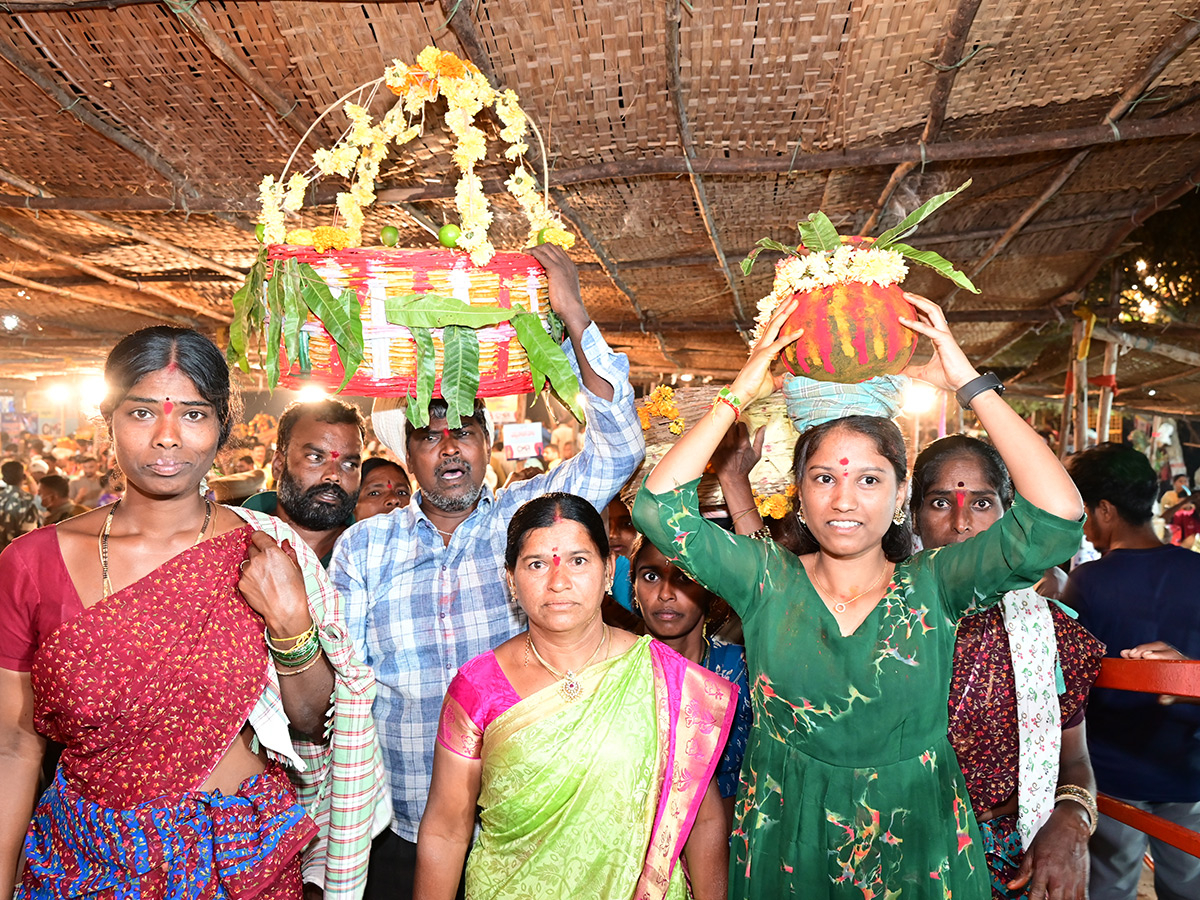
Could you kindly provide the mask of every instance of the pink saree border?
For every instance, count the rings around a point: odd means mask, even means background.
[[[713,777],[736,714],[737,686],[672,651],[656,639],[650,642],[661,744],[660,762],[663,785],[642,873],[633,895],[636,900],[660,900],[665,896],[671,877],[695,820],[706,789]]]

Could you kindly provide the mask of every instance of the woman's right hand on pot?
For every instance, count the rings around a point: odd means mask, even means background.
[[[798,307],[800,301],[794,296],[779,305],[768,321],[760,338],[751,349],[749,357],[730,387],[731,391],[747,404],[770,395],[778,387],[771,373],[771,366],[777,355],[787,346],[797,341],[804,334],[802,329],[780,337],[780,331],[790,316]]]

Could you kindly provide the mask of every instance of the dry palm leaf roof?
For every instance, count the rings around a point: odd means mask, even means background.
[[[970,355],[1018,371],[1035,392],[1061,390],[1066,351],[1064,316],[1149,216],[1194,200],[1200,173],[1200,3],[1141,0],[1047,0],[1043,2],[743,0],[737,3],[510,0],[419,2],[146,2],[142,0],[9,1],[0,26],[0,254],[0,377],[29,377],[95,367],[119,334],[156,321],[186,322],[219,335],[242,270],[253,260],[257,185],[263,174],[278,173],[305,130],[327,106],[398,58],[410,61],[429,43],[471,60],[496,83],[515,89],[547,138],[553,200],[581,239],[574,252],[591,314],[647,381],[675,371],[726,376],[744,359],[743,330],[770,284],[769,264],[743,278],[736,262],[763,235],[794,242],[795,221],[820,208],[845,232],[878,233],[930,196],[973,178],[973,187],[925,225],[912,242],[936,250],[971,274],[982,294],[957,293],[931,273],[914,271],[906,285],[944,303]],[[432,242],[416,222],[452,220],[453,165],[435,116],[423,139],[394,154],[384,169],[365,233],[395,223],[407,245]],[[1200,413],[1200,364],[1132,348],[1118,370],[1164,386],[1152,399],[1135,391],[1121,398],[1144,407]],[[495,194],[494,241],[515,245],[522,235],[514,204]],[[1191,353],[1197,332],[1183,327],[1156,331],[1155,339]],[[315,128],[305,151],[331,143],[341,125],[333,115]],[[507,173],[499,163],[483,174],[496,191]],[[333,216],[329,205],[305,213],[314,221]]]

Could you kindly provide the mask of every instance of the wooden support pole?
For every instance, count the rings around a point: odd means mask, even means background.
[[[1114,396],[1114,389],[1107,384],[1101,386],[1097,410],[1097,442],[1102,443],[1108,441],[1109,426]],[[1105,380],[1115,379],[1118,359],[1118,346],[1114,343],[1106,343],[1101,373]]]
[[[1059,433],[1059,456],[1061,460],[1066,457],[1068,449],[1071,445],[1070,439],[1077,385],[1073,384],[1074,364],[1078,346],[1082,336],[1083,322],[1076,322],[1072,330],[1072,338],[1068,353],[1068,369],[1073,375],[1067,379],[1070,383],[1064,388]]]
[[[30,289],[65,297],[88,304],[122,311],[152,319],[155,323],[170,322],[174,324],[182,324],[190,327],[194,323],[181,317],[167,316],[152,311],[116,301],[112,301],[40,283],[0,270],[0,279]]]
[[[1089,448],[1088,423],[1089,393],[1087,380],[1088,374],[1088,360],[1085,355],[1083,359],[1075,359],[1075,387],[1077,394],[1075,402],[1074,429],[1075,444],[1076,452]]]
[[[12,243],[44,258],[69,266],[116,287],[156,297],[174,306],[222,323],[229,322],[231,317],[207,307],[181,298],[172,293],[150,285],[140,285],[133,281],[114,275],[106,270],[71,255],[56,251],[0,222],[0,235]]]
[[[1093,332],[1093,337],[1098,340],[1105,341],[1136,350],[1161,356],[1189,366],[1200,367],[1200,352],[1165,343],[1153,338],[1133,335],[1108,327],[1097,326]]]
[[[222,274],[234,279],[241,280],[245,273],[144,232],[118,222],[89,213],[80,211],[74,215],[107,229],[178,256],[182,259],[193,264]],[[4,168],[0,168],[0,180],[36,197],[45,198],[53,198],[54,194],[20,177]]]

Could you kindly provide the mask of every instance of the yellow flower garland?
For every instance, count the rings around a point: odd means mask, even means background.
[[[424,104],[442,97],[448,102],[445,125],[457,140],[451,156],[461,175],[455,187],[455,203],[460,219],[459,248],[466,250],[477,265],[485,265],[496,252],[487,235],[493,217],[480,179],[474,167],[487,156],[486,134],[474,124],[475,116],[486,107],[492,106],[503,126],[500,136],[509,145],[504,156],[516,161],[529,149],[525,139],[531,125],[513,90],[495,91],[477,67],[451,53],[430,46],[421,51],[414,66],[395,60],[380,80],[399,98],[376,126],[366,108],[348,101],[342,106],[351,128],[332,148],[320,148],[312,155],[313,168],[322,175],[352,178],[350,189],[337,194],[336,205],[344,224],[345,246],[361,246],[364,209],[375,201],[374,185],[390,144],[402,146],[421,134],[421,126],[412,120],[423,114]],[[565,229],[559,217],[550,211],[533,175],[520,162],[506,186],[530,220],[528,247],[542,239],[568,248],[574,245],[574,235]],[[298,234],[286,230],[284,213],[299,210],[311,179],[308,174],[295,172],[284,185],[269,175],[259,185],[265,243],[280,243]]]

